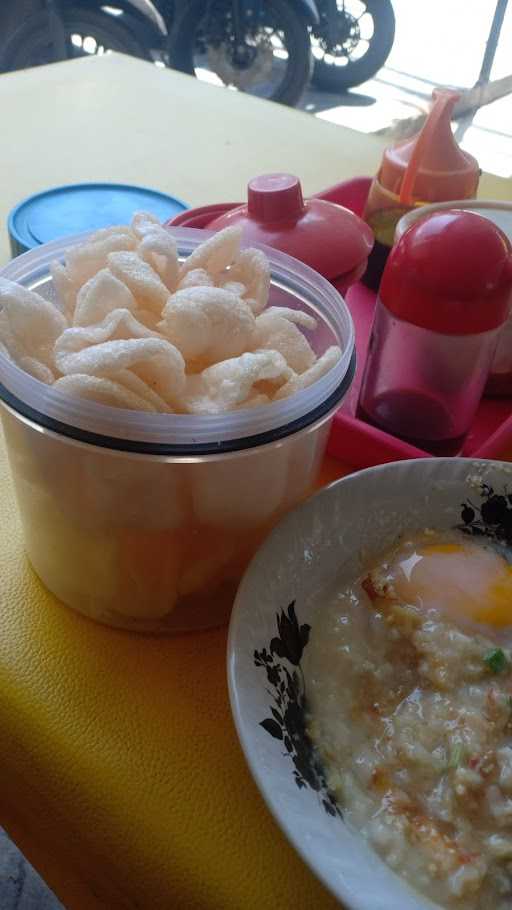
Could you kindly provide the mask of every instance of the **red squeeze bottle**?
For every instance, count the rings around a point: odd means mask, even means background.
[[[363,216],[374,232],[375,243],[363,281],[374,290],[378,289],[386,261],[392,246],[396,224],[403,215],[412,208],[435,202],[475,198],[481,169],[474,157],[460,149],[452,134],[451,121],[454,106],[460,95],[454,91],[435,89],[432,96],[433,103],[429,114],[422,128],[416,135],[385,150],[379,171],[372,183]]]

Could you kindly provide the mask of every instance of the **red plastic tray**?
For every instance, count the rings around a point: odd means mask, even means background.
[[[355,324],[357,365],[356,376],[346,399],[334,419],[328,450],[330,454],[355,467],[366,467],[382,463],[413,458],[432,457],[430,453],[412,446],[392,435],[377,429],[355,417],[357,402],[376,299],[376,294],[360,283],[355,283],[344,296]],[[493,399],[483,398],[461,453],[465,456],[483,458],[512,458],[512,398]],[[370,184],[370,178],[362,177],[337,184],[315,195],[321,198],[343,205],[360,215],[363,210]],[[206,229],[213,219],[225,211],[242,203],[220,203],[183,212],[168,224]]]

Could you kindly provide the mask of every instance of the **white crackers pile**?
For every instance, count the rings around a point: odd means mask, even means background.
[[[84,245],[68,250],[65,265],[55,261],[51,271],[60,307],[15,283],[0,278],[0,352],[37,379],[73,396],[129,410],[207,415],[262,405],[288,396],[312,384],[335,364],[341,355],[339,347],[331,347],[318,359],[299,327],[312,330],[317,324],[309,314],[283,307],[267,307],[270,284],[269,264],[263,252],[253,249],[240,250],[241,230],[233,226],[207,239],[180,265],[174,239],[151,214],[137,213],[130,225],[99,230]]]

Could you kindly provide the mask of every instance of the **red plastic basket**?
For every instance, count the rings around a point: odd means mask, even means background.
[[[348,396],[334,419],[329,444],[329,454],[342,460],[349,465],[360,468],[388,462],[413,458],[432,457],[430,453],[410,445],[392,435],[377,429],[355,417],[355,413],[376,299],[376,294],[360,283],[355,283],[344,296],[355,323],[357,362],[356,375]],[[468,457],[512,459],[512,398],[483,398],[472,426],[466,438],[461,454]],[[371,180],[365,176],[337,184],[317,194],[318,197],[343,205],[360,215],[363,211]],[[168,224],[176,226],[206,228],[218,215],[242,203],[221,203],[182,212]]]

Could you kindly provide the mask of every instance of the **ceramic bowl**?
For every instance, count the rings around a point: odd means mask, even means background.
[[[470,533],[483,533],[509,544],[507,523],[486,525],[484,519],[493,509],[479,509],[493,494],[505,494],[512,489],[512,464],[459,458],[437,458],[387,464],[347,476],[322,490],[288,515],[269,536],[252,561],[240,585],[231,621],[228,648],[228,674],[232,712],[246,760],[266,804],[301,857],[347,910],[428,910],[436,906],[404,883],[343,820],[343,805],[337,805],[326,787],[324,775],[305,732],[304,708],[308,696],[301,682],[297,693],[286,686],[277,705],[279,683],[298,670],[296,680],[302,679],[299,668],[306,644],[300,626],[313,626],[335,581],[354,578],[397,541],[398,534],[430,527],[442,530],[462,526]],[[275,637],[282,639],[276,652]]]
[[[453,209],[470,211],[485,216],[495,224],[512,240],[512,202],[489,200],[470,200],[469,199],[430,204],[413,209],[401,218],[396,226],[394,239],[396,243],[410,226],[425,217],[434,213]]]

